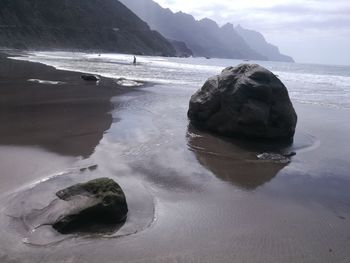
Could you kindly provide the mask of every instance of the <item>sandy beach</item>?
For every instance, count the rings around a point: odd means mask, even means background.
[[[102,78],[98,85],[80,80],[81,73],[58,70],[41,64],[6,59],[6,55],[0,55],[0,168],[0,263],[21,263],[52,262],[56,263],[169,262],[350,262],[350,172],[348,135],[350,131],[349,110],[293,102],[299,118],[294,142],[290,145],[252,142],[225,138],[196,129],[189,124],[186,114],[192,90],[174,89],[168,85],[146,85],[140,88],[119,87],[113,79]],[[125,191],[129,207],[128,219],[123,227],[111,235],[62,236],[48,226],[37,227],[49,222],[55,211],[47,215],[43,210],[54,199],[56,191],[78,182],[84,182],[97,177],[109,177],[115,179]],[[258,152],[277,151],[296,152],[291,162],[282,164],[257,159]],[[54,84],[40,83],[28,79],[59,82]]]

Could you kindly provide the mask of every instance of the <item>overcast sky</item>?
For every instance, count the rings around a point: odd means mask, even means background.
[[[164,7],[168,7],[174,11],[181,11],[192,14],[198,19],[205,17],[209,17],[216,21],[221,25],[225,23],[230,22],[235,25],[240,24],[245,28],[257,30],[264,34],[268,41],[279,46],[282,53],[293,56],[297,62],[350,65],[350,0],[270,0],[266,1],[262,0],[154,0]]]

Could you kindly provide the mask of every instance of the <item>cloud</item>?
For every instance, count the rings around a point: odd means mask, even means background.
[[[303,4],[299,4],[293,3],[276,5],[271,7],[265,8],[255,9],[258,11],[270,13],[286,14],[297,15],[315,15],[319,14],[334,15],[349,15],[350,11],[350,4],[344,3],[340,5],[329,5],[329,2],[327,2],[320,4],[314,1],[312,2],[307,2]]]
[[[175,11],[182,11],[190,13],[198,19],[205,17],[212,18],[220,24],[231,22],[235,24],[241,24],[248,27],[254,26],[255,29],[266,31],[274,31],[282,29],[286,30],[299,30],[314,29],[325,30],[338,28],[341,29],[350,29],[350,1],[338,0],[329,1],[327,0],[296,0],[292,1],[288,0],[269,0],[268,4],[264,1],[252,0],[248,1],[244,0],[204,0],[200,1],[194,0],[155,0],[162,5],[170,8]]]
[[[345,64],[350,64],[350,57],[344,54],[348,54],[348,46],[350,46],[350,0],[269,0],[269,1],[257,0],[154,0],[164,7],[167,7],[174,11],[181,11],[192,14],[197,19],[201,19],[205,17],[211,18],[221,25],[230,22],[236,25],[240,23],[243,27],[259,31],[265,35],[267,40],[279,46],[281,51],[294,57],[297,61],[302,62]]]

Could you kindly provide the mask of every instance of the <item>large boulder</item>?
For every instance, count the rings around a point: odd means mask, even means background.
[[[111,179],[107,178],[100,178],[88,182],[74,185],[59,191],[56,194],[57,197],[69,203],[68,214],[65,210],[63,214],[52,226],[59,232],[65,234],[77,232],[81,229],[86,229],[95,225],[104,224],[116,224],[124,222],[126,220],[128,209],[124,193],[119,185]]]
[[[297,121],[297,116],[289,97],[287,89],[284,85],[273,73],[259,65],[253,64],[242,64],[236,67],[229,67],[223,70],[221,74],[208,79],[202,88],[193,95],[190,101],[189,107],[188,116],[193,125],[227,136],[241,136],[250,138],[265,139],[292,139],[294,135]]]

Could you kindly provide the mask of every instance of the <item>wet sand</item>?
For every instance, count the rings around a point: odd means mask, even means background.
[[[189,125],[186,114],[191,91],[160,85],[125,92],[115,88],[113,81],[91,87],[80,80],[80,75],[26,62],[12,62],[11,70],[0,74],[1,109],[0,148],[1,183],[0,246],[0,262],[7,262],[212,262],[348,262],[350,258],[350,184],[348,155],[349,110],[294,103],[300,120],[293,145],[265,144],[239,141],[220,137],[197,130]],[[61,237],[48,228],[33,229],[35,225],[49,219],[41,211],[53,200],[55,191],[69,185],[102,176],[114,178],[125,191],[130,211],[126,224],[113,235],[71,236]],[[296,155],[288,165],[257,160],[256,153],[275,150],[295,151]],[[64,87],[40,85],[25,81],[28,78],[62,81],[67,83]],[[80,169],[97,164],[97,169]],[[22,96],[16,96],[24,90],[28,91]]]
[[[82,81],[80,73],[64,71],[59,71],[44,65],[7,59],[2,54],[0,72],[0,100],[1,110],[0,121],[5,124],[0,126],[0,145],[36,145],[59,154],[73,156],[80,156],[87,157],[93,152],[95,147],[102,138],[105,131],[109,129],[112,122],[111,110],[113,106],[110,102],[110,97],[126,92],[127,89],[120,87],[114,80],[103,78],[99,83]],[[42,84],[35,81],[27,81],[32,80],[59,81],[59,84]]]

